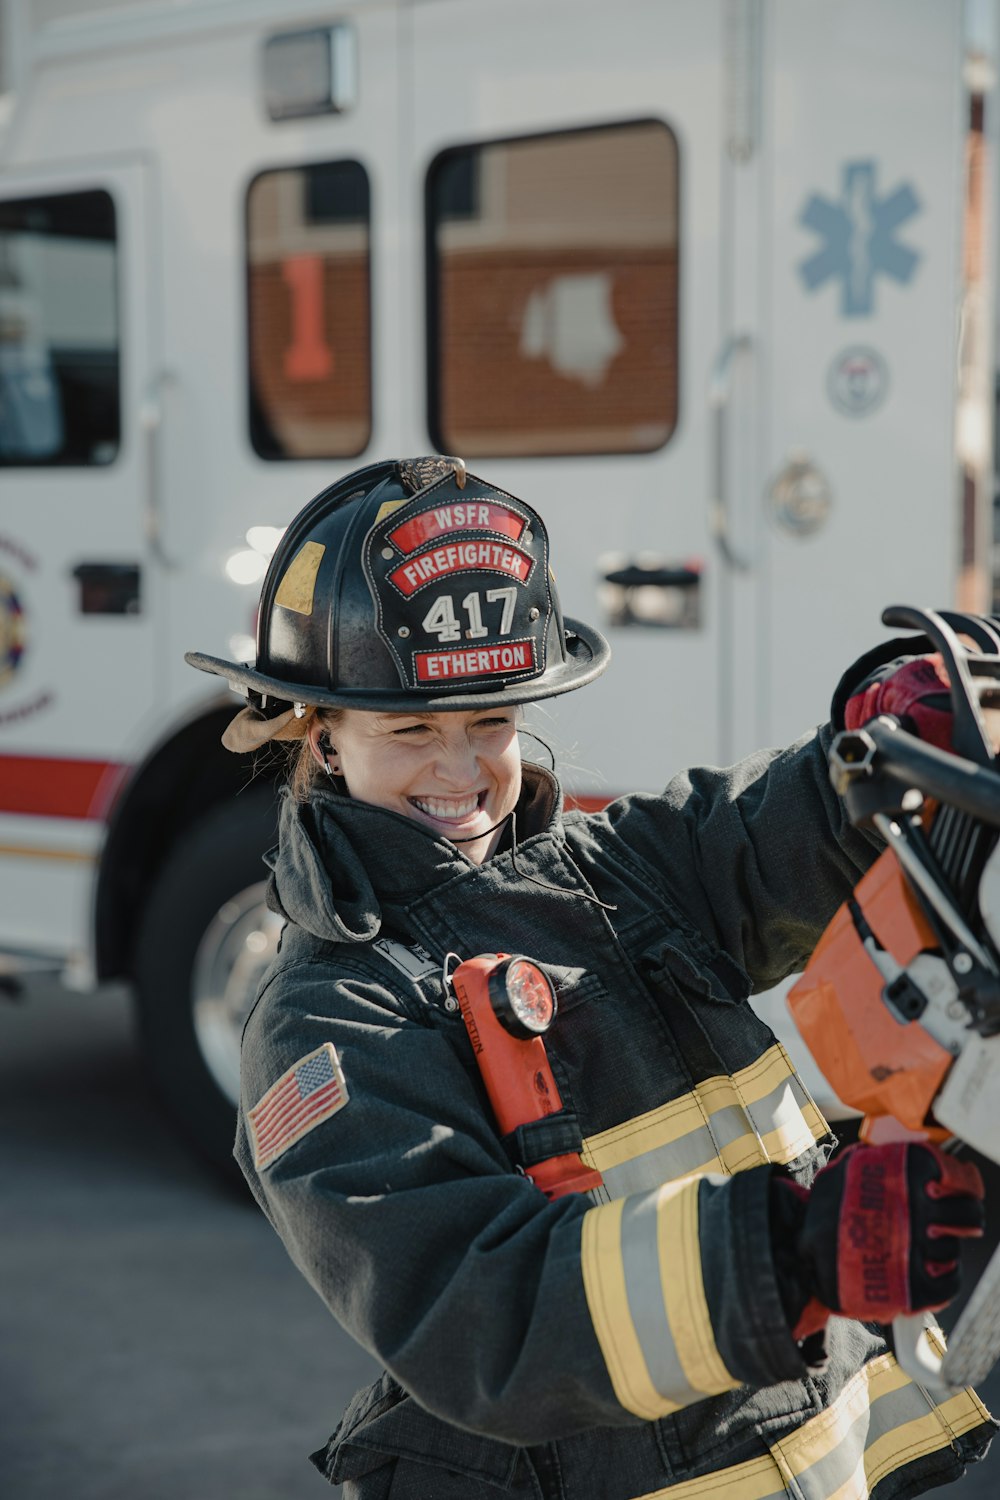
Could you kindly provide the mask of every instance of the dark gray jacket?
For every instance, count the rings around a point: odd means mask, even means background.
[[[345,1328],[386,1366],[387,1376],[357,1397],[317,1464],[355,1496],[451,1500],[493,1495],[629,1500],[669,1491],[672,1500],[782,1496],[827,1500],[864,1460],[880,1500],[912,1494],[959,1473],[991,1435],[987,1413],[970,1394],[938,1407],[901,1373],[876,1334],[848,1320],[831,1320],[824,1363],[810,1369],[783,1316],[767,1221],[773,1162],[807,1182],[830,1148],[829,1134],[778,1044],[745,1000],[803,964],[830,916],[874,857],[873,845],[848,824],[827,780],[824,731],[781,753],[762,753],[729,770],[699,770],[674,779],[663,794],[626,796],[598,814],[561,813],[559,787],[546,771],[528,772],[516,847],[479,866],[405,817],[319,789],[307,806],[285,800],[271,898],[290,923],[245,1035],[237,1156],[255,1194],[297,1264]],[[545,1043],[565,1108],[538,1138],[499,1139],[465,1032],[440,979],[446,954],[525,953],[545,966],[558,989],[559,1013]],[[514,1163],[576,1147],[604,1175],[605,1189],[548,1202]],[[301,1134],[282,1128],[289,1107],[303,1112]]]

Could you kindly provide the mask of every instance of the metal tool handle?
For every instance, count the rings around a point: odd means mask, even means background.
[[[732,388],[733,367],[737,356],[752,352],[752,340],[748,334],[730,335],[722,347],[714,364],[709,382],[708,407],[713,419],[710,425],[712,452],[710,460],[713,482],[709,505],[709,529],[724,560],[733,569],[744,572],[752,570],[754,560],[737,552],[731,543],[727,479],[728,412]]]
[[[933,1325],[930,1315],[921,1312],[909,1315],[897,1317],[892,1324],[896,1360],[905,1373],[935,1394],[952,1394],[956,1388],[949,1384],[945,1376],[945,1359],[934,1350],[928,1335],[928,1327]]]
[[[983,647],[988,627],[982,621],[953,612],[942,613],[937,611],[896,605],[884,609],[881,620],[887,625],[907,627],[925,632],[942,657],[950,680],[953,718],[952,745],[957,754],[984,766],[992,766],[995,758],[981,715],[969,665],[969,656],[956,634],[957,629],[970,634]]]

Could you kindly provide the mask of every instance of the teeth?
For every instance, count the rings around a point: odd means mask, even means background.
[[[431,816],[441,819],[456,820],[469,816],[478,808],[480,798],[476,795],[459,801],[439,799],[425,799],[415,798],[411,799],[418,808]]]

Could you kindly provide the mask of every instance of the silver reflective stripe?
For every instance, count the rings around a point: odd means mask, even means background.
[[[800,1125],[810,1144],[814,1138],[808,1129],[803,1113],[803,1106],[808,1101],[805,1093],[795,1078],[788,1078],[764,1098],[749,1105],[747,1111],[758,1133],[763,1137],[775,1129],[783,1129],[790,1132],[798,1130]]]
[[[681,1407],[703,1396],[689,1385],[681,1365],[665,1308],[658,1245],[658,1193],[652,1192],[633,1197],[624,1206],[621,1230],[622,1256],[629,1310],[651,1381],[659,1395]]]
[[[605,1184],[611,1196],[615,1198],[642,1191],[710,1167],[718,1167],[720,1163],[716,1146],[707,1128],[703,1126],[673,1142],[637,1156],[631,1160],[603,1170]]]
[[[805,1152],[826,1133],[826,1125],[793,1072],[786,1055],[777,1046],[733,1076],[708,1079],[687,1094],[588,1139],[584,1144],[584,1159],[601,1172],[611,1197],[621,1197],[709,1169],[733,1173],[770,1161],[788,1163]]]
[[[910,1384],[884,1395],[862,1410],[843,1434],[837,1446],[810,1466],[795,1475],[805,1500],[828,1500],[857,1473],[859,1482],[864,1482],[864,1452],[875,1441],[908,1422],[928,1415],[929,1407],[919,1388]],[[867,1486],[863,1484],[856,1492],[862,1496],[867,1493]],[[946,1435],[942,1432],[942,1446]]]

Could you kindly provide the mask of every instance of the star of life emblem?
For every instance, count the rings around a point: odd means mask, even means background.
[[[897,231],[922,208],[913,186],[903,183],[881,197],[876,190],[877,164],[872,161],[855,161],[844,164],[842,194],[837,200],[814,194],[809,198],[800,217],[800,224],[822,237],[822,246],[800,263],[799,272],[807,291],[813,292],[832,279],[840,282],[842,316],[848,317],[869,316],[875,311],[875,281],[880,274],[904,286],[910,282],[921,258],[920,253],[897,240]]]

